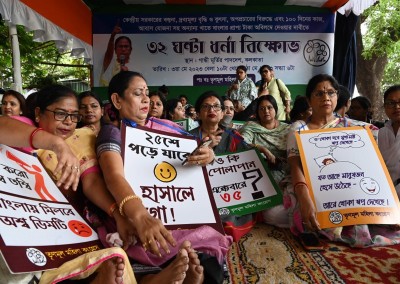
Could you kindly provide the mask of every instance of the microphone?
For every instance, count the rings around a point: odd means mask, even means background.
[[[125,66],[125,55],[120,55],[119,60],[121,67],[124,66]]]
[[[230,128],[230,126],[232,121],[232,117],[228,115],[224,115],[222,119],[219,123],[219,128],[223,130],[227,129],[225,128]]]

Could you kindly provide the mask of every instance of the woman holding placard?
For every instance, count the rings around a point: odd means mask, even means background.
[[[337,102],[339,85],[335,78],[326,74],[319,74],[309,80],[306,90],[306,95],[312,109],[312,114],[306,121],[300,120],[292,124],[288,137],[287,147],[288,161],[290,168],[290,176],[289,181],[284,191],[284,204],[289,208],[289,216],[291,223],[291,231],[296,235],[302,237],[302,233],[307,232],[318,232],[324,235],[330,240],[341,241],[355,247],[360,247],[384,245],[389,245],[400,241],[400,232],[391,231],[387,228],[370,225],[359,225],[331,228],[321,230],[316,215],[316,209],[312,201],[301,163],[300,154],[295,136],[295,132],[306,130],[335,128],[364,125],[375,131],[377,128],[372,125],[349,119],[335,116],[334,112]]]
[[[168,231],[159,219],[152,217],[142,203],[140,198],[136,193],[138,189],[133,189],[125,178],[124,173],[124,165],[121,153],[121,147],[122,139],[120,129],[110,124],[102,127],[96,142],[97,154],[102,171],[109,189],[117,202],[119,211],[129,219],[135,228],[135,234],[141,245],[131,246],[127,251],[130,256],[135,259],[139,257],[149,265],[162,265],[180,251],[176,246],[178,235],[180,240],[184,240],[191,233],[190,239],[192,247],[197,250],[201,250],[202,245],[206,244],[210,245],[207,252],[222,256],[226,253],[231,241],[207,225],[200,228],[204,228],[201,235],[197,235],[198,229]],[[117,73],[110,81],[108,90],[109,100],[113,103],[113,108],[123,122],[133,127],[138,126],[165,131],[177,134],[188,134],[176,124],[170,121],[147,117],[150,107],[149,91],[145,79],[140,73],[128,71]],[[187,248],[189,255],[189,268],[183,276],[185,283],[202,283],[204,277],[203,268],[192,248]],[[188,165],[206,165],[214,160],[214,152],[208,147],[201,147],[195,154],[188,156]],[[160,284],[165,279],[159,279]],[[219,240],[216,246],[215,240]],[[207,283],[207,278],[203,281]]]
[[[214,91],[207,91],[199,96],[195,104],[196,111],[198,114],[200,126],[190,131],[198,140],[202,140],[205,137],[209,137],[213,140],[213,144],[211,146],[216,154],[226,154],[250,148],[244,141],[240,134],[235,130],[230,128],[232,117],[224,115],[224,103],[221,97]],[[225,233],[231,235],[234,239],[234,241],[238,241],[240,237],[249,232],[255,223],[255,219],[252,213],[242,216],[236,216],[232,215],[228,216],[220,216],[224,226]]]
[[[50,174],[59,178],[56,180],[57,186],[65,190],[66,195],[76,192],[81,172],[79,169],[80,162],[63,137],[54,131],[48,131],[51,123],[42,124],[42,128],[38,128],[16,120],[5,117],[0,117],[0,143],[4,143],[11,146],[37,148],[47,149],[47,153],[51,153],[54,161],[53,167],[48,168]],[[0,276],[4,283],[21,283],[36,282],[38,277],[45,283],[49,283],[53,281],[61,279],[65,280],[71,278],[77,279],[86,278],[95,271],[98,273],[95,280],[92,276],[93,283],[99,283],[103,282],[112,283],[118,283],[122,281],[129,281],[134,280],[133,272],[130,266],[125,266],[124,263],[129,262],[124,252],[121,249],[113,248],[112,249],[96,251],[84,254],[77,258],[67,262],[59,268],[45,273],[41,277],[41,273],[32,273],[10,274],[2,258],[0,261]],[[65,121],[69,125],[74,120],[73,116],[67,116]],[[75,99],[75,108],[77,116],[78,106],[76,97],[69,95]],[[50,100],[48,107],[52,109],[54,101]],[[51,94],[57,101],[56,93],[51,92]],[[37,112],[38,119],[43,117]],[[61,86],[65,88],[73,94],[71,89]],[[54,124],[60,123],[58,120],[52,123]],[[81,271],[87,271],[82,274]]]
[[[246,142],[253,145],[264,155],[275,180],[278,184],[285,174],[286,154],[286,140],[289,129],[289,125],[283,122],[280,122],[277,118],[278,106],[274,97],[270,95],[266,95],[258,98],[256,108],[256,121],[250,121],[244,124],[242,128],[239,130]]]
[[[277,119],[278,107],[277,103],[274,97],[270,95],[265,95],[257,98],[256,113],[256,121],[249,121],[239,130],[246,142],[257,148],[265,158],[273,178],[278,185],[284,177],[287,170],[286,151],[287,137],[289,129],[289,125]],[[280,205],[263,211],[263,218],[266,223],[282,227],[288,227],[288,218],[287,211]]]

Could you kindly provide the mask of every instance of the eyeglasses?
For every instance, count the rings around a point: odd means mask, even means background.
[[[201,108],[202,110],[206,110],[208,111],[212,109],[215,109],[213,110],[217,111],[221,110],[221,105],[217,104],[214,105],[204,104],[200,106],[202,107]]]
[[[274,110],[274,107],[272,106],[267,106],[265,107],[263,106],[258,108],[260,109],[258,110],[262,111],[266,111],[266,110],[270,111]]]
[[[326,94],[330,97],[332,97],[336,96],[337,92],[337,90],[329,90],[327,91],[317,91],[312,93],[315,97],[320,98]]]
[[[149,89],[141,88],[138,88],[134,89],[134,90],[133,94],[137,96],[141,96],[143,94],[147,96],[149,96]]]
[[[384,106],[390,108],[397,108],[395,107],[400,106],[400,101],[388,101],[384,103]]]
[[[77,113],[73,113],[71,114],[66,112],[60,111],[54,111],[46,109],[45,110],[53,113],[54,115],[54,119],[58,121],[65,121],[69,116],[73,123],[77,123],[81,121],[82,117],[82,115]]]
[[[231,107],[225,106],[224,108],[225,112],[227,110],[234,111],[234,107],[230,106]]]

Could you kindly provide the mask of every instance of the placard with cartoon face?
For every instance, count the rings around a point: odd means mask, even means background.
[[[86,252],[100,249],[100,244],[96,233],[70,204],[51,179],[36,157],[23,153],[4,145],[0,145],[0,230],[1,236],[0,241],[1,251],[11,272],[16,273],[46,270],[58,267],[65,262],[74,258]]]
[[[137,195],[141,197],[144,205],[152,216],[160,219],[167,228],[191,228],[203,225],[210,225],[223,234],[223,230],[210,187],[205,168],[197,165],[182,165],[185,159],[197,146],[197,141],[192,137],[173,134],[155,130],[123,126],[122,133],[125,133],[124,146],[124,161],[125,177]]]
[[[296,132],[296,137],[300,152],[303,168],[307,182],[311,190],[311,196],[316,207],[318,220],[322,228],[361,224],[396,224],[400,223],[399,200],[389,174],[379,150],[370,130],[362,127],[350,127],[319,130],[312,130]]]

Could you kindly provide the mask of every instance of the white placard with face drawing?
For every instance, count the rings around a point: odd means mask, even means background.
[[[198,166],[182,165],[185,157],[197,147],[197,142],[193,138],[147,129],[142,129],[126,127],[124,153],[124,166],[126,178],[138,196],[142,198],[143,203],[151,215],[160,219],[164,225],[173,225],[181,227],[188,225],[217,224],[221,226],[204,168]]]
[[[322,228],[359,224],[369,224],[373,223],[392,224],[400,222],[399,201],[388,172],[370,130],[359,127],[302,131],[296,134],[306,179],[312,190],[311,194],[316,206],[318,220]]]

